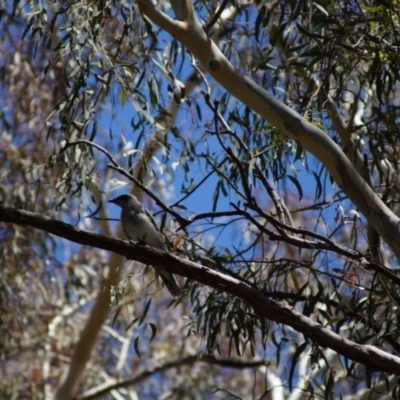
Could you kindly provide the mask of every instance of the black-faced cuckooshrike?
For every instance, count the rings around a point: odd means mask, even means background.
[[[143,241],[148,245],[155,248],[165,250],[165,246],[159,230],[153,217],[149,211],[143,207],[134,195],[129,195],[125,194],[109,201],[121,207],[121,221],[123,229],[128,239],[139,242]],[[177,283],[173,274],[168,272],[156,269],[158,272],[172,296],[177,297],[181,294],[181,290]]]

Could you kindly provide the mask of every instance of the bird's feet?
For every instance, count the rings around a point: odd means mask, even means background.
[[[141,246],[145,246],[147,243],[146,239],[147,233],[146,233],[141,237],[137,237],[137,245]]]

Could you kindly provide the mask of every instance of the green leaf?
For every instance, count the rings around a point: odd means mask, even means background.
[[[150,101],[153,107],[159,104],[159,92],[157,83],[155,79],[153,78],[149,80],[148,81],[148,85],[150,92]]]
[[[143,322],[145,320],[146,316],[151,304],[152,299],[150,298],[147,302],[144,308],[144,310],[142,316],[140,317],[140,321],[138,326],[140,326]]]
[[[300,202],[303,196],[303,191],[300,182],[294,177],[290,175],[287,175],[288,178],[293,182],[297,189],[299,194],[299,200]]]
[[[136,337],[134,341],[134,349],[136,353],[140,358],[141,356],[141,354],[139,348],[139,343],[140,337]]]
[[[317,187],[316,188],[315,199],[319,199],[323,192],[322,188],[322,184],[320,180],[320,178],[316,172],[312,170],[311,172],[312,172],[316,180]]]
[[[148,323],[147,326],[149,326],[152,332],[149,340],[149,342],[150,344],[155,337],[157,332],[157,328],[155,324],[151,323]]]
[[[289,391],[292,392],[293,388],[293,378],[295,370],[295,367],[299,359],[301,354],[304,352],[308,345],[308,344],[309,343],[305,342],[299,346],[298,347],[292,357],[291,362],[291,366],[289,376]]]
[[[88,215],[84,217],[86,218],[90,218],[96,215],[101,209],[103,204],[101,200],[100,200],[99,204],[95,210],[91,213]]]

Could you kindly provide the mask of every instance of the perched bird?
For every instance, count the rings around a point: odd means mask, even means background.
[[[165,250],[165,246],[159,230],[153,217],[149,211],[145,209],[134,195],[129,195],[125,194],[109,201],[121,207],[121,221],[123,229],[128,239],[139,242],[143,242],[152,247]],[[181,294],[181,290],[177,283],[173,274],[168,272],[156,269],[158,272],[172,296],[176,297]]]

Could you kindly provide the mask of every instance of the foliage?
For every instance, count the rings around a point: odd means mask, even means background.
[[[108,233],[115,224],[108,220],[107,200],[113,191],[147,187],[153,195],[143,200],[148,208],[161,204],[162,215],[157,214],[170,250],[243,281],[274,299],[285,301],[319,323],[355,343],[373,345],[388,353],[399,353],[399,336],[397,263],[387,246],[374,242],[367,222],[332,179],[323,164],[305,152],[303,148],[213,82],[180,43],[150,21],[134,3],[122,1],[30,3],[9,2],[2,11],[1,18],[0,131],[1,194],[3,203],[58,218],[87,229]],[[165,290],[157,290],[153,272],[136,265],[123,263],[123,276],[109,288],[102,287],[101,276],[111,265],[108,253],[62,241],[41,231],[1,224],[2,245],[0,287],[2,354],[1,367],[9,377],[0,384],[0,393],[6,397],[52,397],[71,358],[77,338],[86,325],[99,294],[111,293],[112,310],[99,338],[78,390],[84,395],[106,383],[126,381],[117,391],[126,398],[135,391],[139,398],[157,398],[162,395],[181,398],[226,398],[228,392],[242,398],[274,398],[273,377],[291,398],[339,398],[376,390],[396,398],[399,390],[393,377],[372,371],[328,349],[322,348],[290,327],[266,321],[236,297],[181,279],[186,295],[171,306]],[[400,97],[400,3],[396,1],[323,2],[291,1],[229,3],[229,20],[211,27],[209,33],[236,68],[323,130],[345,151],[361,175],[396,213],[399,196],[398,173]],[[198,16],[207,24],[219,8],[212,2],[195,1]],[[168,3],[161,2],[163,11],[174,17]],[[214,360],[230,358],[231,365],[216,364]],[[211,373],[203,367],[202,356],[213,369]],[[249,368],[244,371],[235,363],[240,359]],[[392,277],[381,272],[390,266]],[[160,363],[166,367],[150,373]]]

